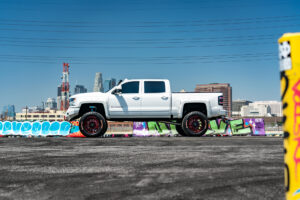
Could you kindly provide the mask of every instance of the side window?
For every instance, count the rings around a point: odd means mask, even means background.
[[[125,83],[122,85],[122,93],[139,93],[139,81],[135,81],[131,82]]]
[[[144,89],[145,93],[162,93],[166,92],[165,86],[165,82],[161,81],[145,81],[144,84]]]

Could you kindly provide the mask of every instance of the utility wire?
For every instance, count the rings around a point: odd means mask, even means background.
[[[100,38],[94,39],[70,38],[51,38],[29,37],[16,37],[0,36],[0,40],[8,41],[11,40],[15,41],[16,40],[22,40],[26,41],[27,40],[31,42],[42,40],[43,42],[45,41],[49,41],[53,42],[57,41],[61,44],[63,42],[93,42],[91,43],[98,42],[151,42],[156,41],[160,42],[169,41],[171,42],[176,41],[198,41],[207,42],[205,41],[213,42],[218,40],[221,41],[229,41],[250,40],[260,40],[277,38],[281,35],[279,34],[261,34],[257,35],[238,35],[230,36],[210,37],[188,37],[182,38],[184,37],[168,38],[155,38],[133,39],[120,39],[116,38],[112,39],[98,39]]]
[[[202,45],[190,44],[192,45],[183,44],[185,45],[176,46],[168,44],[169,45],[153,46],[107,46],[103,45],[103,46],[61,46],[54,45],[56,46],[43,45],[39,45],[21,44],[12,44],[0,43],[1,46],[11,46],[28,47],[47,48],[58,48],[75,49],[90,48],[97,49],[101,48],[108,49],[115,49],[113,48],[122,49],[127,49],[154,48],[189,48],[208,47],[220,47],[237,46],[262,45],[266,45],[266,43],[260,42],[255,42],[251,43],[232,43],[228,44],[224,43],[214,44]],[[271,43],[269,44],[278,44],[275,42]]]
[[[299,21],[300,16],[296,16],[298,17],[293,19],[294,18],[287,19],[283,17],[279,17],[275,19],[271,18],[272,19],[261,19],[259,20],[254,18],[251,20],[234,20],[214,21],[214,22],[195,20],[188,21],[166,22],[137,22],[136,25],[131,25],[134,23],[118,23],[92,22],[94,23],[88,22],[63,22],[43,21],[21,20],[14,20],[0,19],[0,25],[11,26],[25,26],[48,27],[53,27],[76,28],[92,28],[99,27],[99,25],[104,26],[124,26],[132,28],[143,28],[166,27],[192,27],[209,26],[232,25],[254,24],[265,23],[283,22],[285,23],[293,21]]]
[[[189,30],[185,29],[179,30],[149,31],[93,31],[73,30],[44,30],[46,29],[40,30],[29,29],[15,28],[0,28],[0,30],[5,31],[14,31],[31,32],[40,33],[44,32],[49,33],[47,32],[56,33],[74,33],[95,34],[132,34],[134,33],[151,34],[172,33],[185,33],[206,32],[212,32],[216,31],[220,32],[231,31],[254,30],[263,29],[271,29],[289,27],[287,28],[295,27],[299,28],[300,24],[292,24],[290,25],[286,24],[284,25],[263,26],[247,27],[232,28],[206,29]]]

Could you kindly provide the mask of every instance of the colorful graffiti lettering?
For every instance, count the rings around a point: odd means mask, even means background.
[[[133,136],[156,136],[167,135],[169,136],[177,134],[177,133],[175,125],[162,123],[160,122],[134,122],[133,125]]]
[[[69,132],[71,128],[71,124],[68,122],[53,122],[51,123],[47,121],[43,122],[35,121],[37,122],[12,122],[6,121],[4,122],[0,122],[0,135],[10,135],[31,136],[56,136],[54,135],[61,136],[65,136],[69,135]]]
[[[78,121],[66,122],[50,122],[46,121],[42,122],[37,121],[35,122],[11,122],[8,121],[4,122],[0,122],[0,136],[10,136],[14,135],[27,136],[56,136],[79,137],[85,137],[80,131]],[[207,136],[212,135],[232,136],[233,135],[265,135],[264,124],[263,119],[245,118],[247,119],[231,120],[220,120],[222,119],[211,120],[209,123],[209,128],[205,135]],[[117,134],[131,134],[134,136],[173,136],[178,135],[175,125],[158,122],[150,121],[152,122],[135,122],[131,123],[109,122],[109,127],[106,135]]]
[[[300,136],[299,138],[300,132],[300,87],[299,89],[300,84],[300,80],[296,82],[292,89],[294,93],[293,92],[294,110],[294,124],[293,129],[294,135],[297,137],[293,140],[297,141],[297,145],[294,152],[295,171],[296,180],[298,177],[298,166],[300,162],[300,155],[299,157],[297,156],[298,152],[300,149]]]
[[[284,135],[284,155],[285,173],[285,177],[286,199],[290,200],[299,199],[300,192],[299,187],[300,182],[299,181],[300,147],[300,63],[300,57],[296,55],[298,55],[300,51],[300,33],[292,33],[290,34],[285,34],[279,39],[280,71],[281,90],[281,94],[283,113]]]
[[[264,136],[267,134],[265,133],[264,120],[261,118],[245,118],[247,119],[229,120],[221,120],[223,119],[210,120],[209,125],[209,129],[205,134],[206,136],[213,135],[229,136],[236,135],[247,135],[260,136]],[[133,136],[157,136],[166,135],[170,136],[178,134],[175,125],[173,125],[157,122],[133,122]]]
[[[293,87],[292,89],[294,92],[293,96],[294,106],[294,134],[297,135],[295,136],[300,135],[300,79]]]
[[[218,135],[227,136],[231,135],[230,126],[228,120],[224,120],[219,119],[215,120],[210,120],[209,125],[208,132],[207,130],[206,135]]]

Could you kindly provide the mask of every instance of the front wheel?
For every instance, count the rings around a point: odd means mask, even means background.
[[[180,125],[176,125],[176,129],[178,133],[182,136],[187,136],[187,135],[182,128],[182,126]]]
[[[206,116],[202,113],[197,111],[193,111],[184,116],[183,120],[182,121],[182,128],[184,132],[185,132],[187,136],[201,136],[205,134],[208,128],[208,120]]]
[[[104,135],[107,129],[107,122],[103,116],[99,113],[95,112],[88,112],[82,116],[79,123],[79,127],[82,134],[87,137],[99,137]]]

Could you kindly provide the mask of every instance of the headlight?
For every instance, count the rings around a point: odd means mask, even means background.
[[[76,98],[70,98],[69,101],[69,105],[71,106],[75,106]]]

